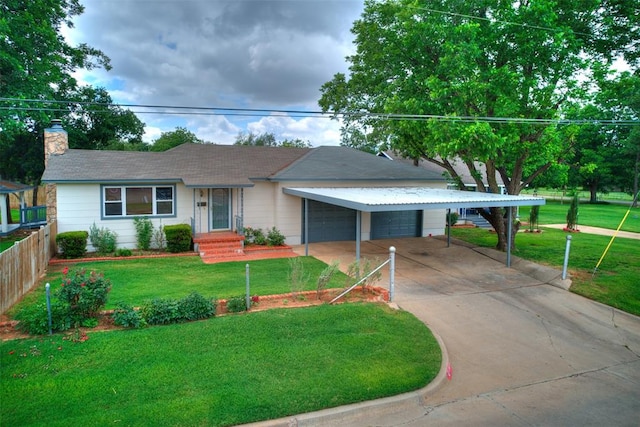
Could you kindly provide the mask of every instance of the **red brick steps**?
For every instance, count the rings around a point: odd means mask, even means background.
[[[232,232],[216,232],[212,233],[202,233],[196,234],[193,239],[202,260],[208,264],[213,263],[235,261],[247,261],[251,260],[293,257],[297,256],[289,246],[280,246],[276,247],[262,246],[244,246],[244,236],[240,236]]]

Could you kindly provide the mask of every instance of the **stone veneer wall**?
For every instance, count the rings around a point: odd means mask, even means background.
[[[45,129],[44,134],[45,168],[47,167],[49,158],[53,155],[57,155],[64,154],[68,148],[68,134],[62,127],[60,120],[52,120],[50,128]],[[47,222],[50,223],[56,219],[57,215],[57,189],[55,184],[47,184],[45,190],[46,195],[47,217]]]

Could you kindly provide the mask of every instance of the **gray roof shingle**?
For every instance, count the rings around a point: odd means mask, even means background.
[[[441,176],[422,169],[386,160],[370,154],[346,147],[295,148],[202,144],[184,144],[164,152],[139,152],[83,150],[68,149],[64,154],[51,156],[42,178],[43,182],[59,183],[70,182],[98,182],[105,183],[128,182],[182,182],[189,187],[237,187],[252,186],[255,180],[293,181],[310,180],[346,181],[379,180],[444,180]]]

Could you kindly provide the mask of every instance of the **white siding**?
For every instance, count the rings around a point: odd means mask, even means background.
[[[101,219],[101,186],[97,184],[57,184],[57,211],[58,233],[83,230],[89,232],[91,226],[95,223],[98,228],[107,228],[117,234],[117,248],[137,249],[136,236],[133,218],[119,218]],[[176,217],[150,218],[156,228],[161,225],[186,224],[190,225],[193,214],[193,192],[180,183],[176,187]],[[88,241],[88,251],[95,250]]]

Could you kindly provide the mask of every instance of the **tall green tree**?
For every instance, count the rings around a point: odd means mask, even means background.
[[[66,105],[69,111],[63,118],[63,125],[69,135],[70,148],[97,149],[107,149],[118,143],[128,144],[135,147],[140,147],[142,143],[142,137],[144,133],[144,125],[132,111],[113,104],[112,98],[104,88],[96,88],[89,86],[83,86],[67,96],[69,101]]]
[[[338,74],[321,88],[320,106],[343,120],[343,143],[354,141],[367,149],[372,144],[389,146],[412,159],[422,158],[444,168],[455,180],[457,175],[452,162],[464,162],[479,188],[499,193],[498,176],[502,179],[509,194],[515,195],[569,152],[571,142],[564,139],[552,121],[561,117],[563,106],[571,100],[582,99],[586,94],[581,84],[597,63],[611,64],[615,57],[622,54],[633,64],[637,63],[638,19],[633,2],[624,0],[575,2],[568,0],[530,0],[521,2],[486,0],[366,0],[363,15],[352,26],[357,51],[346,59],[351,63],[349,76]],[[498,233],[497,249],[506,250],[507,235],[503,209],[493,208],[484,215]],[[484,178],[473,161],[484,163],[488,172]]]
[[[618,73],[612,78],[602,78],[599,84],[600,89],[597,99],[599,105],[611,112],[612,119],[620,121],[635,121],[637,126],[611,126],[614,133],[621,152],[615,170],[615,175],[618,180],[616,185],[621,189],[630,191],[633,195],[638,194],[640,177],[640,123],[640,76],[640,71],[636,69],[635,73],[626,72]]]
[[[76,46],[69,45],[61,33],[62,25],[73,27],[73,18],[84,11],[78,0],[3,0],[0,4],[0,172],[4,178],[17,180],[30,184],[38,184],[43,168],[42,132],[52,118],[57,118],[68,110],[59,111],[59,105],[46,102],[52,100],[64,100],[78,88],[72,74],[76,69],[102,67],[109,69],[109,59],[100,51],[83,44]]]
[[[183,127],[176,127],[174,131],[163,132],[159,138],[154,141],[150,148],[150,151],[165,151],[185,143],[205,143],[192,132]]]

